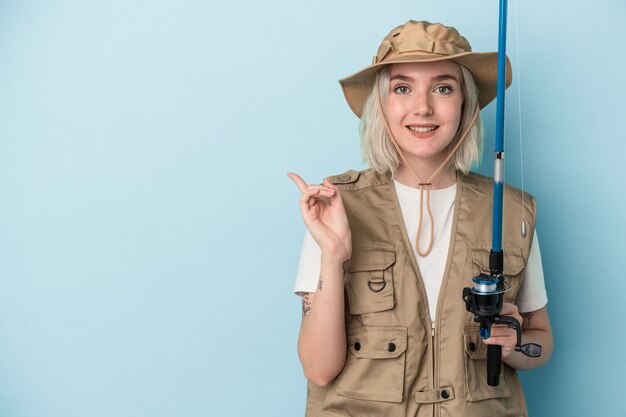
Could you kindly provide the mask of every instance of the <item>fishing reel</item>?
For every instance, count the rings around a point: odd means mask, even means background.
[[[493,274],[482,273],[472,279],[474,284],[472,288],[467,287],[463,289],[463,297],[468,311],[474,314],[474,321],[480,324],[480,335],[483,340],[490,337],[492,324],[502,324],[517,331],[517,339],[515,350],[521,352],[528,357],[539,357],[541,353],[541,346],[535,343],[521,344],[522,330],[518,320],[510,316],[500,316],[504,300],[504,293],[510,290],[510,285],[505,282],[503,275],[491,273]],[[499,382],[501,366],[501,345],[488,345],[487,360],[487,383],[491,386],[498,386]]]

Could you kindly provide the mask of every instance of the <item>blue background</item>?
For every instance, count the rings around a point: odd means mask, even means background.
[[[345,104],[337,80],[369,64],[381,39],[394,26],[410,18],[444,22],[457,27],[479,52],[497,49],[497,1],[276,1],[117,0],[9,1],[0,1],[0,417],[186,416],[302,416],[306,391],[295,348],[301,308],[292,291],[303,232],[297,201],[300,194],[285,174],[292,169],[311,181],[352,168],[361,168],[356,119]],[[543,369],[522,373],[532,416],[620,416],[626,408],[623,392],[626,285],[624,159],[626,5],[620,0],[595,2],[527,0],[519,4],[519,55],[515,48],[515,2],[509,6],[509,55],[519,70],[507,97],[507,181],[521,185],[517,86],[521,79],[525,188],[538,198],[538,223],[556,344],[553,360]],[[483,111],[488,139],[482,172],[491,173],[495,104]]]

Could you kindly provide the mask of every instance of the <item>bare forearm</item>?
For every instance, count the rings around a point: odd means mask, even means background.
[[[310,380],[319,385],[324,385],[332,381],[344,367],[346,356],[346,340],[344,312],[344,269],[347,265],[346,256],[322,256],[320,281],[316,292],[307,294],[303,300],[303,318],[298,343],[298,351],[305,375]]]
[[[529,357],[520,352],[513,352],[507,357],[502,358],[509,366],[519,370],[528,370],[536,368],[543,365],[548,362],[552,354],[553,348],[553,336],[546,306],[536,311],[520,314],[523,319],[522,327],[523,331],[522,336],[522,344],[531,343],[539,344],[542,348],[541,356],[537,357]]]
[[[548,362],[552,354],[553,346],[552,336],[546,332],[541,330],[527,330],[523,332],[522,339],[522,344],[531,343],[539,344],[542,348],[541,356],[537,357],[529,357],[520,352],[512,352],[510,356],[502,359],[510,366],[519,370],[530,370],[541,366]]]

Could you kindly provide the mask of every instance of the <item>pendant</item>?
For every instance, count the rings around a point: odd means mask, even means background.
[[[522,218],[521,227],[521,236],[524,238],[526,238],[527,234],[527,228],[526,223],[524,218]]]

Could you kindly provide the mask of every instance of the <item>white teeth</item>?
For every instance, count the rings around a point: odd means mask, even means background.
[[[436,127],[410,127],[408,128],[417,133],[424,133],[432,131],[436,129]]]

